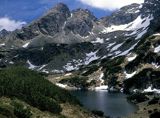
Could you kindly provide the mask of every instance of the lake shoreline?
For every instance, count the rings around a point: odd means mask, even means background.
[[[103,111],[105,116],[109,116],[114,118],[115,117],[125,117],[137,111],[138,110],[138,106],[130,101],[127,100],[127,95],[120,92],[109,92],[106,90],[97,91],[85,90],[77,90],[79,91],[70,90],[70,93],[73,95],[80,101],[84,108],[89,109],[91,111],[95,110],[98,111]],[[121,109],[122,104],[124,107],[124,109]],[[112,110],[113,108],[113,112]]]

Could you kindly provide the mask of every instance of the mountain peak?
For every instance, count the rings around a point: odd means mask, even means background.
[[[58,3],[53,9],[57,10],[61,12],[69,11],[69,9],[67,5],[63,3]]]
[[[49,10],[45,15],[46,17],[46,15],[57,14],[57,13],[60,14],[65,15],[63,16],[69,17],[70,15],[70,11],[67,5],[63,3],[58,3],[58,4]]]
[[[112,24],[116,25],[120,25],[132,22],[133,21],[140,15],[140,6],[142,5],[138,4],[134,3],[135,4],[128,5],[123,7],[116,11],[111,14],[111,16],[107,17],[109,16],[101,18],[101,22],[106,26],[112,25]]]
[[[3,37],[9,34],[10,33],[6,30],[4,29],[0,31],[0,37]]]
[[[72,11],[73,14],[77,16],[75,17],[81,17],[85,18],[88,17],[94,20],[96,20],[97,19],[92,12],[87,9],[78,8],[78,9]]]

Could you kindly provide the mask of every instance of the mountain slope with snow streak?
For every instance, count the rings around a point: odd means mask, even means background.
[[[3,37],[4,38],[0,37],[1,39],[0,44],[6,44],[1,46],[0,47],[2,50],[8,50],[12,53],[7,54],[6,58],[2,58],[1,62],[6,65],[11,61],[15,63],[15,64],[21,61],[28,67],[30,67],[27,62],[29,59],[31,63],[37,67],[36,70],[40,70],[39,68],[45,65],[47,65],[43,68],[44,72],[51,73],[57,72],[59,73],[71,71],[78,70],[82,67],[90,64],[95,61],[100,61],[107,57],[113,59],[120,56],[124,56],[129,54],[137,45],[141,40],[147,36],[152,34],[158,29],[158,25],[154,26],[160,19],[160,15],[159,8],[160,4],[159,1],[150,0],[146,0],[141,4],[134,4],[126,6],[116,11],[109,16],[99,19],[96,18],[89,10],[79,9],[70,11],[67,6],[61,3],[57,5],[48,12],[43,16],[37,20],[27,26],[23,27],[22,29],[11,32]],[[58,24],[59,27],[56,27],[55,24]]]

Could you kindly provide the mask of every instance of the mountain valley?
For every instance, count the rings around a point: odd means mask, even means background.
[[[81,105],[78,100],[73,97],[68,91],[72,90],[103,91],[114,93],[122,92],[128,95],[128,99],[139,106],[138,111],[130,116],[125,116],[131,118],[157,118],[160,113],[160,58],[160,0],[146,0],[141,4],[132,4],[115,11],[111,15],[99,19],[95,17],[93,13],[86,9],[82,9],[70,10],[65,4],[61,3],[58,4],[38,19],[20,29],[11,32],[4,29],[0,31],[0,95],[2,96],[0,99],[0,117],[5,118],[16,118],[15,110],[19,108],[24,112],[28,113],[25,118],[35,117],[46,118],[54,117],[63,118],[78,118],[82,117],[87,118],[97,118],[104,117],[100,111],[92,112],[85,110]],[[24,116],[24,113],[16,112],[20,115]],[[66,109],[68,105],[70,109]]]

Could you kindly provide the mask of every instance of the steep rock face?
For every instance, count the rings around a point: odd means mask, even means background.
[[[116,25],[120,25],[132,22],[134,20],[139,16],[140,12],[140,4],[132,4],[121,8],[120,10],[116,11],[115,12],[110,15],[112,16],[102,18],[101,21],[105,26]]]
[[[88,36],[89,34],[90,31],[91,33],[94,24],[93,23],[97,20],[96,18],[90,11],[82,9],[78,9],[73,11],[72,11],[71,15],[71,19],[70,17],[69,19],[66,23],[64,27],[64,29],[66,32],[67,33],[71,31],[75,34],[79,34],[81,36]]]
[[[87,10],[79,9],[72,11],[70,11],[68,7],[65,5],[61,3],[52,8],[47,13],[37,20],[33,22],[27,26],[24,27],[20,30],[18,30],[5,37],[5,41],[10,44],[11,43],[7,40],[19,40],[24,42],[23,44],[26,42],[30,42],[33,41],[32,46],[32,47],[37,46],[36,43],[41,42],[42,42],[41,45],[45,45],[47,43],[56,43],[71,44],[75,43],[86,42],[91,40],[92,39],[88,36],[92,29],[96,20],[95,16],[89,11]],[[22,46],[22,44],[18,44],[14,43],[10,45],[16,45],[14,46],[18,47]]]
[[[160,30],[159,25],[156,24],[159,24],[160,20],[160,13],[159,15],[160,11],[160,6],[159,8],[160,4],[160,1],[158,0],[145,0],[145,2],[141,11],[143,13],[143,17],[145,17],[147,15],[153,15],[154,19],[151,23],[152,23],[152,24],[149,29],[149,33],[152,34],[156,31],[159,31]]]
[[[61,3],[60,3],[44,15],[43,17],[29,25],[28,27],[24,27],[22,30],[17,33],[17,37],[23,40],[29,40],[37,36],[42,33],[43,34],[54,36],[56,33],[61,31],[62,30],[61,27],[62,27],[64,23],[70,15],[70,13],[69,8],[65,5]]]
[[[4,29],[0,31],[0,38],[4,37],[10,33],[6,30]]]

